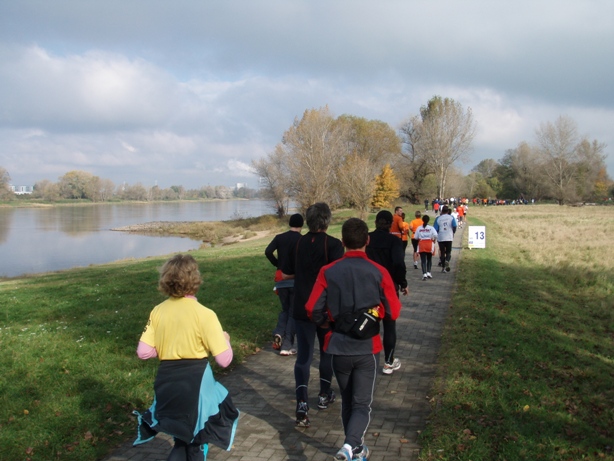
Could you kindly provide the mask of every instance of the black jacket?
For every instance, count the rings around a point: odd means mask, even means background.
[[[383,230],[378,229],[369,233],[370,239],[369,243],[366,249],[367,256],[371,259],[387,269],[395,284],[402,289],[407,287],[405,258],[401,239]]]

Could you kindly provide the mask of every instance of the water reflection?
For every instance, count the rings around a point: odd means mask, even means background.
[[[198,248],[201,242],[179,237],[157,237],[137,235],[111,231],[112,228],[154,221],[220,221],[240,217],[252,217],[272,213],[270,202],[250,201],[188,202],[145,204],[123,204],[40,208],[0,209],[0,276],[8,277],[104,263],[129,258],[140,258],[174,253]]]
[[[95,233],[82,233],[72,238],[65,238],[61,232],[53,231],[40,234],[35,245],[30,245],[26,237],[16,236],[11,240],[15,244],[10,248],[0,248],[0,252],[3,261],[7,260],[12,261],[9,268],[3,267],[1,275],[8,276],[18,274],[35,273],[103,263],[129,258],[137,258],[191,250],[199,247],[200,242],[178,237],[153,237],[119,233],[110,231]],[[40,247],[45,247],[46,251],[40,251]]]
[[[2,208],[0,211],[0,243],[5,242],[8,238],[10,231],[12,222],[12,218],[15,211],[13,208]]]
[[[102,221],[102,216],[104,208],[100,206],[77,206],[73,207],[54,207],[42,209],[36,215],[38,228],[42,230],[60,230],[70,235],[78,235],[82,233],[95,231],[100,228]]]

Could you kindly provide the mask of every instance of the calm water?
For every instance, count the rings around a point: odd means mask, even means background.
[[[105,263],[128,258],[140,258],[190,250],[198,248],[202,242],[180,237],[155,237],[135,235],[111,230],[112,228],[154,221],[219,221],[242,217],[253,217],[274,213],[270,202],[255,200],[230,200],[210,202],[186,202],[143,204],[122,204],[87,206],[39,208],[0,208],[0,276],[9,277]]]

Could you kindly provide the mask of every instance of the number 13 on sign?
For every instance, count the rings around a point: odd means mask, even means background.
[[[469,249],[476,248],[486,248],[486,230],[485,226],[469,226],[468,241],[468,245]]]

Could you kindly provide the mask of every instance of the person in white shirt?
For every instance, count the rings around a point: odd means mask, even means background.
[[[416,231],[415,236],[418,241],[418,250],[420,254],[423,275],[422,280],[427,280],[427,278],[432,278],[431,272],[432,262],[432,256],[435,251],[435,242],[437,239],[437,232],[434,227],[428,225],[430,218],[428,215],[422,216],[423,226],[420,226]]]
[[[457,220],[451,215],[451,210],[448,206],[444,206],[442,210],[442,214],[435,220],[434,227],[437,232],[437,237],[440,253],[439,251],[440,261],[439,266],[442,267],[442,272],[450,272],[450,263],[453,238],[457,228]]]

